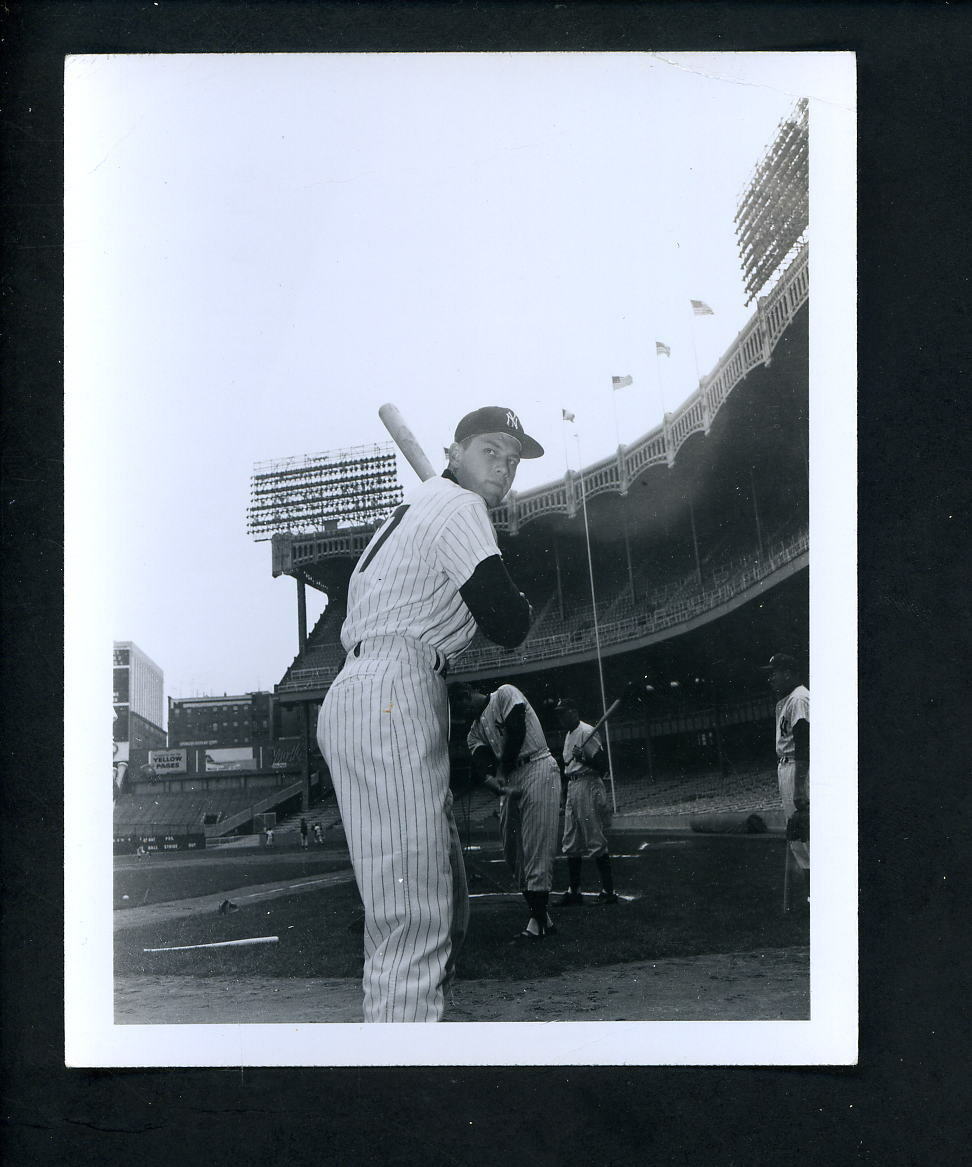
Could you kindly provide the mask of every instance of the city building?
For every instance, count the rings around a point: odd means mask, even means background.
[[[167,743],[164,722],[163,670],[132,641],[114,641],[113,646],[113,738],[117,745],[127,744],[127,751],[116,749],[116,756],[134,751],[162,748]]]

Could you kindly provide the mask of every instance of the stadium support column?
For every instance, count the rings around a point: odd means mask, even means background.
[[[757,538],[758,555],[761,560],[763,556],[763,543],[761,527],[753,467],[750,466],[749,471],[751,490],[751,497],[753,506]]]
[[[299,648],[299,652],[303,652],[306,646],[307,636],[306,586],[304,580],[298,577],[296,580],[297,588],[298,626]]]
[[[557,593],[559,616],[562,621],[564,618],[564,606],[559,548],[556,532],[553,533],[553,544],[556,575]]]
[[[634,602],[636,597],[635,592],[635,586],[631,553],[626,503],[622,501],[621,506],[622,512],[624,543],[626,555],[628,577],[631,600]]]
[[[303,742],[302,759],[302,777],[301,808],[304,813],[310,809],[310,744],[309,740],[310,732],[309,701],[303,700],[301,704],[301,717]]]
[[[702,575],[697,536],[694,512],[694,507],[690,497],[688,503],[692,538],[696,568],[697,578],[700,590],[702,586]]]

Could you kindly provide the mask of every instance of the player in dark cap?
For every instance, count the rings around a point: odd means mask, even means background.
[[[608,763],[599,737],[591,725],[580,720],[576,704],[571,698],[561,698],[555,709],[561,727],[566,731],[563,752],[565,772],[568,783],[564,819],[563,850],[568,859],[569,889],[558,902],[560,907],[584,903],[580,888],[582,865],[584,857],[595,859],[603,888],[595,901],[599,904],[615,904],[619,901],[614,889],[613,875],[606,833],[611,821],[611,810],[602,776],[608,772]]]
[[[341,640],[349,656],[321,706],[317,737],[332,776],[365,915],[364,1018],[366,1022],[420,1022],[441,1020],[445,994],[469,920],[465,873],[449,790],[448,711],[445,678],[450,662],[468,647],[478,628],[492,641],[510,648],[522,642],[530,626],[531,606],[511,580],[500,553],[488,508],[499,504],[512,486],[520,459],[541,457],[542,447],[526,434],[514,410],[490,405],[466,415],[456,428],[445,472],[418,484],[375,533],[351,574]]]

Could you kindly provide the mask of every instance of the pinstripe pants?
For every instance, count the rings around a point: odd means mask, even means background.
[[[796,762],[790,758],[781,758],[778,762],[778,778],[780,794],[785,816],[788,820],[795,812],[794,792],[796,775]],[[810,867],[810,849],[808,841],[790,840],[789,846],[794,858],[801,869],[806,870]]]
[[[608,844],[605,832],[611,826],[612,810],[602,778],[594,771],[584,771],[577,775],[569,776],[564,820],[563,851],[567,856],[595,858],[608,853]]]
[[[331,773],[365,914],[363,1012],[365,1022],[420,1022],[441,1020],[444,1009],[444,987],[454,975],[454,962],[468,926],[469,910],[465,870],[449,792],[448,711],[445,680],[432,670],[429,651],[414,642],[399,641],[349,659],[326,696],[318,719],[318,742]]]
[[[552,887],[554,857],[558,842],[560,787],[559,767],[548,753],[542,758],[525,764],[506,779],[520,797],[504,796],[501,801],[499,820],[505,860],[516,876],[519,891],[549,892]]]

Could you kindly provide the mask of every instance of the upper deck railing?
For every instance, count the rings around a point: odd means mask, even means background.
[[[681,446],[696,432],[708,433],[714,417],[736,385],[756,366],[770,364],[774,347],[809,296],[808,244],[803,245],[770,293],[758,299],[756,313],[732,343],[711,374],[702,378],[699,387],[675,412],[666,414],[662,423],[628,446],[620,446],[614,454],[587,467],[583,473],[583,488],[587,499],[608,491],[624,495],[641,472],[653,465],[672,465]],[[580,473],[568,470],[563,478],[518,494],[514,491],[490,512],[497,531],[513,535],[535,519],[556,513],[574,517],[582,506]],[[372,536],[374,527],[302,535],[280,534],[273,536],[273,576],[294,571],[327,557],[358,558]]]
[[[733,342],[710,375],[703,377],[697,390],[675,412],[666,414],[662,423],[629,446],[620,446],[616,453],[591,465],[583,473],[583,487],[587,498],[611,491],[624,495],[634,480],[648,467],[658,464],[672,465],[681,446],[694,432],[708,433],[713,419],[735,386],[756,366],[770,364],[773,350],[809,294],[808,244],[803,245],[770,293],[757,300],[757,312]],[[526,523],[546,514],[562,513],[574,517],[581,505],[580,473],[568,471],[564,478],[519,494],[513,492],[491,512],[496,530],[515,535]]]

